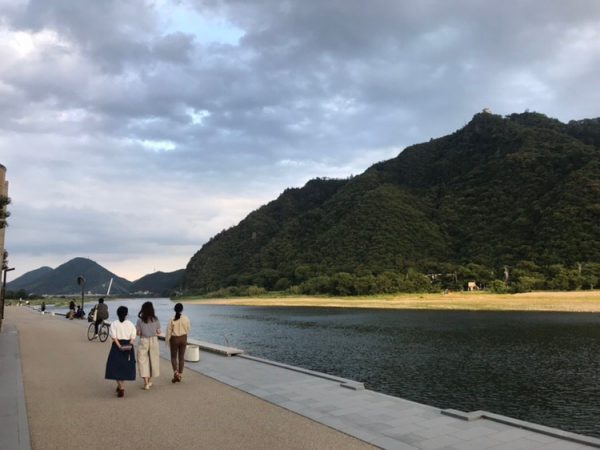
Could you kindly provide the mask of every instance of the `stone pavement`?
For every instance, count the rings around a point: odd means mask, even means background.
[[[359,383],[255,358],[246,355],[227,357],[202,352],[200,362],[186,364],[184,382],[169,388],[170,371],[165,360],[161,367],[162,374],[157,385],[161,393],[168,391],[170,396],[186,391],[175,401],[178,408],[186,408],[187,415],[198,415],[193,419],[200,429],[198,439],[206,428],[207,420],[202,418],[203,407],[192,413],[187,407],[199,402],[223,408],[223,417],[236,414],[240,408],[248,407],[248,413],[237,420],[254,420],[250,427],[256,440],[246,439],[241,446],[230,445],[223,438],[214,448],[360,448],[345,445],[361,445],[359,440],[333,444],[320,434],[312,436],[312,447],[306,441],[300,444],[293,438],[274,442],[265,437],[261,443],[260,435],[272,421],[268,412],[257,409],[262,403],[254,404],[245,397],[228,399],[229,391],[210,399],[209,393],[226,385],[236,388],[235,392],[251,394],[254,398],[266,401],[316,422],[379,447],[389,449],[566,449],[600,447],[600,440],[484,412],[466,414],[459,411],[443,410],[363,389]],[[79,341],[84,332],[82,322],[52,318],[55,331],[67,328],[78,328],[77,334]],[[159,392],[138,391],[131,394],[127,388],[126,400],[137,402]],[[297,425],[292,425],[292,418],[298,416],[290,413],[279,425],[291,434]],[[89,402],[99,402],[98,396],[107,396],[106,388],[98,389],[84,403],[89,410]],[[104,348],[103,359],[108,347],[98,343],[84,342],[82,348]],[[30,407],[28,411],[33,436],[37,425]],[[25,387],[29,407],[32,403],[28,380],[25,373]],[[28,366],[28,345],[23,345],[25,352],[24,367]],[[164,410],[167,400],[162,397],[157,405]],[[45,370],[50,370],[58,363],[53,359]],[[127,403],[109,398],[110,405]],[[219,419],[208,424],[223,428]],[[161,345],[161,356],[168,357],[165,347]],[[20,328],[21,333],[33,327],[33,322],[25,328]],[[199,377],[194,372],[205,375],[217,381]],[[234,419],[229,426],[237,433]],[[164,431],[159,424],[150,429]],[[205,389],[211,380],[215,385]],[[34,326],[41,327],[37,318]],[[43,324],[51,323],[44,317]],[[319,428],[308,433],[323,431]],[[26,319],[19,316],[19,323]],[[30,313],[35,318],[43,317]],[[34,437],[34,448],[38,448]],[[61,326],[56,327],[57,319]]]

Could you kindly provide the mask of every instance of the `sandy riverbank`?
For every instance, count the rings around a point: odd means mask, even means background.
[[[492,294],[488,293],[466,292],[443,294],[402,294],[386,296],[348,297],[281,297],[197,299],[191,298],[185,299],[183,303],[188,303],[253,306],[326,307],[402,309],[457,310],[521,311],[551,311],[574,312],[600,312],[600,290],[592,291],[557,292],[536,292],[520,294]]]

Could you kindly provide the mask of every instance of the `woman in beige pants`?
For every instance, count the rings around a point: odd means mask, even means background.
[[[136,325],[137,335],[140,336],[140,342],[138,348],[138,362],[139,374],[144,380],[144,389],[147,390],[152,386],[152,377],[157,377],[159,374],[159,349],[158,336],[161,332],[160,327],[160,323],[154,312],[153,304],[150,302],[145,302],[142,307],[138,315],[139,318]]]

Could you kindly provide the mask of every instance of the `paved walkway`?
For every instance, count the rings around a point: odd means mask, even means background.
[[[161,361],[161,374],[150,391],[143,390],[141,381],[127,382],[124,399],[116,398],[114,382],[104,380],[104,369],[109,347],[108,343],[89,342],[86,337],[87,322],[66,320],[62,317],[39,314],[25,308],[9,307],[6,311],[5,323],[0,338],[3,344],[13,335],[10,330],[18,329],[24,385],[32,447],[36,449],[94,449],[121,448],[146,450],[175,448],[186,449],[367,449],[372,447],[354,438],[193,371],[186,371],[184,381],[173,385],[170,381],[172,373],[166,360]],[[2,360],[0,385],[4,385],[7,366]],[[14,401],[6,407],[2,398],[2,411],[14,409]],[[10,443],[0,448],[10,450],[17,448]]]
[[[56,432],[58,427],[64,432],[69,421],[79,430],[83,422],[90,424],[90,417],[81,418],[72,413],[77,405],[79,414],[90,414],[90,404],[98,405],[99,411],[113,410],[113,420],[102,420],[97,427],[100,433],[122,426],[132,437],[143,436],[145,430],[160,430],[159,438],[172,444],[176,426],[170,412],[180,410],[181,429],[192,446],[184,448],[252,448],[364,448],[365,444],[316,423],[322,424],[382,448],[391,449],[572,449],[600,447],[600,440],[483,412],[465,414],[458,411],[446,411],[367,390],[354,390],[340,385],[356,387],[356,383],[330,376],[294,370],[247,356],[223,357],[204,352],[199,363],[187,363],[184,383],[170,386],[170,371],[165,361],[155,390],[144,392],[130,383],[124,400],[113,398],[112,384],[100,379],[109,346],[85,340],[82,322],[42,316],[28,311],[9,314],[9,319],[17,323],[21,336],[28,410],[34,448],[54,448],[39,446],[42,437]],[[70,371],[77,389],[66,390],[58,397],[50,395],[48,374]],[[36,364],[47,376],[34,378],[29,372],[30,358],[46,360],[44,365]],[[48,355],[47,350],[64,346],[66,340],[73,340],[65,357]],[[52,406],[52,425],[44,426],[43,419],[49,401]],[[82,360],[91,367],[74,372],[71,368]],[[49,343],[40,343],[40,335],[55,334]],[[206,433],[211,435],[211,444],[205,444]],[[69,414],[60,414],[61,409],[69,409]],[[166,349],[162,346],[161,353],[166,357]],[[145,408],[152,408],[153,413],[146,412]],[[55,366],[63,366],[59,372]],[[249,431],[241,425],[249,425]],[[298,426],[304,427],[298,434]]]

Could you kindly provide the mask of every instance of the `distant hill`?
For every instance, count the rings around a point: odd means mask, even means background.
[[[142,277],[133,283],[109,271],[94,261],[84,258],[75,258],[55,268],[44,267],[28,272],[7,284],[7,290],[11,291],[24,290],[28,293],[58,295],[78,294],[82,291],[77,282],[77,277],[82,276],[86,279],[85,292],[91,292],[95,294],[106,294],[111,277],[113,280],[110,295],[127,295],[139,292],[148,292],[153,295],[170,295],[173,291],[181,289],[184,272],[184,269],[168,273],[156,272]]]
[[[52,272],[53,272],[53,269],[47,266],[44,266],[24,274],[18,278],[12,281],[7,283],[7,289],[12,290],[18,290],[23,289],[27,290],[27,287],[34,285]]]
[[[255,286],[269,290],[298,289],[303,292],[344,293],[390,292],[400,289],[425,289],[443,280],[441,286],[455,288],[472,279],[487,283],[521,282],[525,286],[544,288],[574,288],[598,286],[600,276],[600,118],[563,123],[539,113],[512,114],[504,117],[484,112],[475,115],[465,127],[449,135],[407,148],[395,158],[375,164],[358,176],[346,180],[312,179],[302,188],[287,189],[278,198],[250,214],[236,226],[217,234],[192,257],[186,268],[185,283],[188,291],[205,293],[228,287]]]
[[[176,271],[167,273],[159,271],[145,276],[133,282],[130,287],[130,293],[143,292],[149,292],[153,294],[160,295],[169,296],[173,291],[181,289],[183,278],[185,272],[184,268]]]
[[[94,261],[84,258],[75,258],[55,268],[43,267],[27,273],[7,284],[7,290],[17,290],[24,289],[29,293],[59,295],[75,294],[80,292],[80,288],[76,281],[79,276],[83,276],[86,280],[85,291],[99,294],[106,293],[111,277],[113,281],[110,295],[119,295],[128,294],[131,282],[112,273]]]

